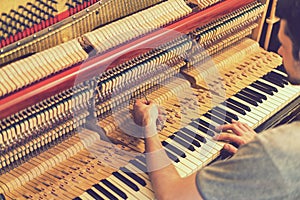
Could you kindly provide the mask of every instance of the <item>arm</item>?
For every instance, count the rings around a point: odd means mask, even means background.
[[[181,178],[178,173],[174,166],[171,162],[163,148],[156,131],[156,120],[158,116],[158,111],[156,106],[151,102],[147,105],[146,102],[137,101],[134,108],[134,117],[137,124],[145,127],[145,145],[147,165],[153,189],[155,193],[157,199],[202,199],[197,189],[196,184],[196,172],[185,178]]]
[[[168,166],[161,168],[154,169],[150,169],[149,175],[152,183],[152,186],[156,195],[157,199],[202,199],[197,189],[195,179],[196,181],[196,172],[185,178],[181,178],[178,173],[173,164],[169,164]],[[155,152],[163,148],[158,137],[158,135],[154,135],[154,136],[146,139],[146,152],[148,153],[147,160],[147,164],[151,166],[155,166],[155,163],[160,161],[155,157],[164,157],[164,159],[169,159],[164,151],[162,152],[164,155],[155,156],[151,156],[150,152]]]

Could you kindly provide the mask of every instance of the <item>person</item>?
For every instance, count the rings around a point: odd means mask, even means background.
[[[300,131],[300,122],[296,122],[271,129],[257,135],[249,126],[240,122],[234,121],[230,124],[222,125],[217,128],[223,131],[214,139],[234,142],[240,145],[238,149],[228,143],[223,147],[231,152],[235,153],[230,159],[222,161],[217,161],[182,179],[171,162],[166,162],[168,156],[164,152],[157,133],[155,122],[160,115],[158,108],[153,102],[146,102],[142,100],[137,100],[134,106],[133,116],[136,123],[141,126],[144,126],[146,159],[149,171],[149,174],[154,192],[157,199],[213,199],[211,200],[231,199],[300,199]],[[300,0],[278,0],[277,7],[277,15],[281,18],[278,36],[281,46],[277,52],[283,57],[283,62],[289,79],[292,84],[300,84],[300,28],[298,20],[300,19]]]

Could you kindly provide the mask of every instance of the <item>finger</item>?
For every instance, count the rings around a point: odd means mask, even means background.
[[[233,119],[232,120],[232,124],[236,124],[240,126],[239,127],[243,129],[245,131],[253,131],[253,130],[248,124],[244,123],[242,123]]]
[[[135,102],[136,106],[137,105],[147,104],[147,101],[144,99],[136,99]]]
[[[246,126],[246,124],[239,122],[235,122],[235,123],[243,132],[247,132],[248,130]]]
[[[136,99],[134,103],[134,105],[140,105],[141,103],[141,99]]]
[[[221,125],[217,127],[216,126],[216,130],[228,131],[230,130],[234,132],[232,133],[236,133],[235,134],[240,136],[244,134],[243,133],[244,131],[235,123],[231,124],[229,124]]]
[[[230,144],[224,144],[223,149],[233,154],[234,154],[239,150],[237,148]]]
[[[224,130],[224,131],[228,130],[232,130],[232,127],[236,122],[237,121],[230,123],[232,124],[227,124],[219,125],[214,128],[217,130]]]
[[[233,142],[239,145],[241,145],[245,143],[243,139],[239,136],[233,134],[227,133],[222,133],[220,134],[215,136],[214,138],[215,140],[219,140]]]
[[[252,132],[256,132],[252,129],[254,128],[251,128],[248,124],[244,124],[245,128],[250,131]]]

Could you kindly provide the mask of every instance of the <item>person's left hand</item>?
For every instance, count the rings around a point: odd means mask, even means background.
[[[215,140],[219,140],[226,141],[233,143],[235,143],[239,146],[243,145],[251,141],[256,136],[256,132],[246,124],[233,120],[231,124],[219,125],[221,126],[216,127],[216,130],[226,131],[227,132],[222,132],[214,137]],[[231,153],[235,154],[236,153],[238,149],[233,145],[228,143],[229,144],[225,144],[223,148]]]

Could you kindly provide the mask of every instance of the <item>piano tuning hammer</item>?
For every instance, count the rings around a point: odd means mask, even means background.
[[[150,103],[147,98],[146,94],[143,92],[142,91],[142,95],[143,95],[145,99],[147,104],[149,104]]]

